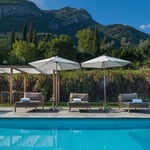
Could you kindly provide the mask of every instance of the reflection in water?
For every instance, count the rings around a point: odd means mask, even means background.
[[[17,129],[1,128],[0,131],[0,149],[3,150],[7,149],[7,150],[11,149],[12,150],[44,150],[94,150],[98,149],[103,150],[120,150],[118,149],[124,150],[131,149],[142,150],[143,148],[141,143],[139,144],[137,143],[137,139],[132,137],[136,137],[136,133],[139,136],[143,134],[144,131],[148,135],[150,135],[150,130],[126,130],[76,130],[70,129],[66,130],[58,129],[37,130],[31,129],[33,130],[27,129]],[[150,148],[149,144],[147,142],[147,147]],[[144,143],[145,148],[146,147],[146,143]],[[133,135],[134,132],[134,136]]]
[[[33,130],[15,129],[7,129],[3,128],[1,129],[0,130],[0,149],[8,148],[17,150],[28,149],[34,150],[39,149],[51,149],[55,147],[56,134],[55,130]]]

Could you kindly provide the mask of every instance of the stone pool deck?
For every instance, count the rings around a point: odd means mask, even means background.
[[[0,118],[24,118],[28,117],[41,118],[150,118],[150,110],[146,109],[140,109],[135,111],[127,112],[127,110],[123,109],[119,110],[118,108],[113,108],[106,111],[103,111],[102,108],[93,108],[89,111],[85,110],[72,109],[72,110],[73,111],[69,112],[68,108],[58,108],[57,110],[53,111],[47,107],[43,110],[39,108],[36,112],[35,109],[27,108],[17,108],[17,112],[14,112],[14,108],[12,107],[0,107]]]

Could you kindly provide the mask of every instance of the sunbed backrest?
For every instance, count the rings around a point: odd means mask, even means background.
[[[40,92],[25,92],[24,96],[28,98],[29,98],[34,101],[35,100],[42,101],[43,103],[44,99],[44,95]]]
[[[70,93],[70,101],[73,101],[73,98],[80,98],[82,102],[83,101],[88,101],[88,93]]]
[[[127,93],[123,94],[119,94],[118,99],[120,102],[123,101],[132,101],[132,99],[134,99],[138,98],[137,93]]]

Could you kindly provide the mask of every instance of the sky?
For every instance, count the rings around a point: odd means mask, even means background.
[[[28,0],[34,2],[41,10],[45,10],[60,9],[67,6],[74,8],[80,9],[81,8],[85,9],[92,17],[95,21],[99,23],[104,25],[117,24],[121,24],[131,26],[143,32],[150,34],[150,0]]]

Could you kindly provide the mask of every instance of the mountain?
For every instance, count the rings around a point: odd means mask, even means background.
[[[25,19],[27,23],[32,22],[33,28],[36,32],[48,32],[56,34],[67,34],[73,37],[74,37],[78,30],[89,27],[93,28],[91,27],[97,26],[100,33],[107,36],[108,37],[117,41],[119,41],[123,38],[126,38],[127,41],[134,45],[138,43],[140,39],[145,39],[150,38],[150,35],[147,34],[143,32],[139,31],[132,27],[119,24],[120,25],[117,24],[105,26],[93,20],[91,16],[86,10],[67,7],[57,10],[41,10],[32,2],[25,0],[0,0],[0,33],[4,33],[11,32],[13,28],[16,32],[22,32]]]
[[[87,10],[81,9],[72,8],[68,7],[66,7],[59,10],[55,10],[45,11],[45,15],[46,14],[49,21],[49,27],[51,31],[58,33],[64,33],[73,34],[77,32],[79,30],[84,28],[91,27],[97,25],[100,27],[98,28],[104,28],[104,26],[100,24],[99,24],[95,21],[92,18],[86,11]]]
[[[23,28],[23,25],[25,20],[30,22],[32,19],[32,24],[33,24],[35,29],[40,33],[43,27],[43,32],[46,31],[44,32],[48,31],[47,20],[46,21],[44,12],[39,9],[34,3],[24,0],[0,0],[0,32],[9,32],[13,29],[15,29],[16,32],[21,32]]]
[[[126,38],[127,42],[129,42],[133,44],[134,45],[136,45],[139,41],[141,39],[145,39],[150,38],[150,35],[147,34],[138,30],[137,30],[134,28],[130,26],[118,24],[112,24],[114,25],[109,25],[104,28],[103,32],[110,37],[117,40],[121,41],[123,39],[121,38]]]

